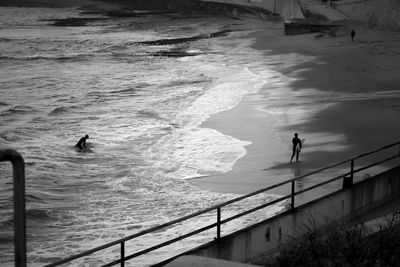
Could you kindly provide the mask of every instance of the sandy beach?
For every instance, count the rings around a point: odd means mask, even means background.
[[[264,51],[264,57],[259,62],[271,71],[271,77],[265,77],[268,82],[258,93],[246,96],[240,104],[233,109],[212,116],[203,126],[212,128],[241,140],[251,142],[244,157],[237,161],[232,171],[223,174],[191,180],[193,184],[203,189],[221,192],[248,193],[325,166],[397,141],[400,136],[400,75],[400,64],[400,33],[368,29],[361,26],[348,25],[356,28],[357,39],[352,43],[350,37],[350,30],[344,29],[335,37],[325,35],[321,37],[315,34],[284,36],[282,23],[265,22],[264,27],[272,30],[261,29],[254,35],[255,41],[254,48]],[[295,132],[299,132],[299,137],[305,139],[304,147],[300,155],[300,163],[289,164],[291,153],[291,140]]]

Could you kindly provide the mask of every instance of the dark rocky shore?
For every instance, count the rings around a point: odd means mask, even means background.
[[[199,17],[206,15],[223,15],[233,19],[240,19],[239,16],[232,15],[234,9],[237,14],[247,14],[251,16],[258,16],[262,13],[263,19],[270,18],[276,20],[265,10],[258,10],[255,8],[249,8],[221,3],[210,3],[200,2],[196,0],[167,0],[163,1],[155,0],[85,0],[81,1],[75,0],[70,1],[66,0],[0,0],[0,6],[19,7],[36,7],[59,8],[74,6],[79,6],[82,15],[94,15],[90,17],[74,17],[48,20],[51,25],[61,27],[85,26],[92,23],[96,23],[113,18],[135,17],[164,14],[176,14],[176,16],[172,16],[171,19],[183,19]]]
[[[247,13],[257,15],[261,12],[267,15],[268,11],[255,8],[244,7],[233,5],[227,5],[223,3],[210,3],[200,2],[196,0],[148,0],[144,1],[140,0],[82,0],[84,1],[74,0],[69,1],[67,0],[0,0],[0,6],[19,7],[39,7],[58,8],[72,6],[81,6],[82,13],[91,14],[96,14],[100,13],[112,17],[122,17],[143,15],[143,12],[137,12],[143,10],[147,10],[147,15],[151,13],[166,13],[177,12],[187,14],[199,13],[214,14],[225,14],[229,16],[234,9],[239,13]]]
[[[202,4],[195,0],[167,0],[163,1],[157,0],[148,0],[144,1],[140,0],[101,0],[81,1],[53,0],[0,0],[0,6],[27,7],[63,7],[70,6],[85,5],[89,3],[95,6],[100,6],[105,3],[116,5],[130,9],[147,10],[166,10],[170,9],[187,10],[201,8]]]

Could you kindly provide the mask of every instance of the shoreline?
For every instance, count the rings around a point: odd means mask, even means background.
[[[400,115],[400,78],[397,74],[400,70],[400,33],[371,30],[356,24],[357,37],[353,44],[346,32],[340,32],[338,37],[324,36],[316,38],[322,34],[311,34],[284,36],[281,22],[264,21],[256,24],[261,28],[250,36],[256,40],[252,48],[263,51],[264,55],[260,60],[261,64],[271,71],[271,76],[266,78],[269,82],[259,92],[245,96],[237,107],[211,116],[202,125],[251,144],[246,146],[247,154],[236,162],[231,171],[222,174],[205,177],[194,178],[187,181],[201,189],[226,193],[248,193],[273,184],[308,172],[326,165],[379,147],[396,141],[400,133],[400,126],[398,122]],[[82,8],[114,10],[124,6],[114,2],[89,0],[68,2],[64,0],[59,0],[57,5],[78,6]],[[289,164],[291,152],[291,140],[294,132],[299,132],[300,138],[305,138],[306,142],[301,154],[299,164]],[[45,3],[56,6],[55,2],[48,0],[21,0],[15,2],[41,5]]]
[[[345,33],[337,37],[325,36],[317,39],[315,34],[285,36],[279,25],[269,23],[270,30],[261,30],[252,35],[257,39],[252,48],[264,51],[265,58],[261,59],[266,68],[270,68],[276,74],[258,93],[245,96],[237,107],[211,116],[202,126],[212,128],[240,140],[252,142],[246,148],[247,154],[236,162],[231,171],[222,174],[191,179],[190,183],[204,190],[226,193],[235,193],[246,194],[328,165],[397,141],[400,135],[400,88],[400,77],[395,73],[399,73],[400,48],[392,44],[400,44],[400,34],[366,29],[359,32],[359,37],[353,44]],[[307,138],[298,163],[289,164],[291,153],[291,140],[294,132],[299,132],[299,138]]]

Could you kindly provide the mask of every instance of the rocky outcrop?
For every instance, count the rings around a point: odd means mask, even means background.
[[[185,9],[191,9],[195,8],[199,6],[198,0],[144,0],[95,0],[102,2],[111,2],[128,8],[135,9],[155,10],[176,9],[180,10]]]

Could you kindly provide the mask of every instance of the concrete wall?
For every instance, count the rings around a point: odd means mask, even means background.
[[[342,12],[351,18],[355,20],[362,21],[367,23],[372,26],[376,26],[396,30],[400,30],[400,0],[343,0],[335,3],[336,7]]]
[[[347,189],[343,189],[339,191],[311,202],[295,208],[293,211],[287,211],[281,214],[245,229],[210,243],[191,251],[187,254],[223,259],[240,262],[248,262],[253,259],[257,258],[262,254],[275,251],[281,243],[290,240],[290,238],[304,234],[309,229],[323,226],[333,220],[349,220],[372,209],[400,196],[400,166],[358,183]]]

